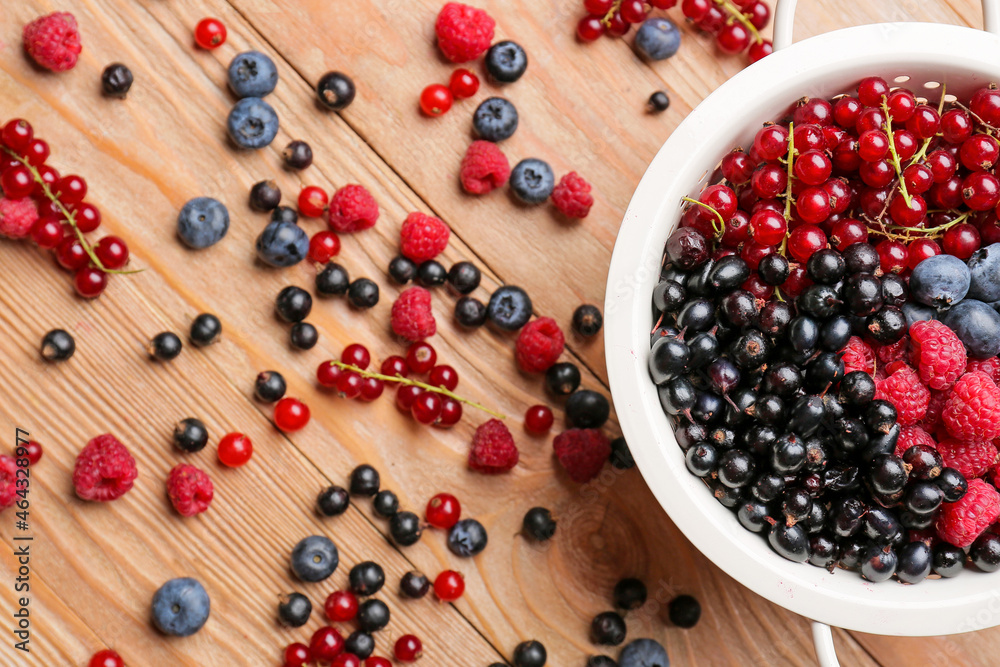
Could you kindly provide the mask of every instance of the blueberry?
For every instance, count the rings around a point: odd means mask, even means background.
[[[523,327],[531,317],[533,307],[531,300],[528,295],[522,288],[514,286],[501,286],[491,295],[487,308],[487,317],[499,328],[510,331],[516,331]]]
[[[261,98],[273,92],[277,84],[278,74],[275,64],[267,55],[257,51],[248,51],[236,55],[231,62],[228,69],[228,81],[233,92],[240,98],[256,97]]]
[[[278,116],[272,107],[262,99],[255,97],[247,97],[237,102],[229,113],[227,124],[229,134],[235,144],[240,148],[257,149],[268,146],[276,136],[279,126]]]
[[[480,138],[493,142],[498,142],[508,138],[514,134],[518,126],[519,119],[517,109],[510,101],[500,97],[489,97],[479,105],[474,113],[473,120],[474,129]]]
[[[618,663],[620,667],[669,667],[669,658],[665,649],[660,643],[654,640],[645,638],[635,640],[626,645],[619,655]]]
[[[971,274],[968,266],[958,258],[951,255],[941,254],[923,260],[912,271],[909,284],[910,292],[915,300],[925,305],[943,308],[953,305],[965,298],[970,288]]]
[[[337,548],[329,538],[319,535],[314,535],[302,539],[294,548],[291,553],[290,566],[293,573],[301,580],[307,582],[316,582],[324,580],[334,573],[339,563],[339,553]]]
[[[1000,314],[987,304],[976,300],[968,299],[957,304],[948,311],[943,320],[944,324],[953,330],[966,346],[971,357],[983,359],[995,356],[1000,352]]]
[[[322,75],[317,84],[317,96],[320,103],[326,108],[337,111],[344,109],[352,103],[356,94],[356,88],[351,78],[340,72],[332,71]]]
[[[988,302],[1000,300],[1000,243],[994,243],[973,253],[967,263],[970,270],[971,281],[967,297],[973,299]]]
[[[551,194],[554,188],[554,174],[549,164],[541,160],[533,158],[528,158],[521,161],[515,166],[510,175],[510,186],[514,194],[522,201],[529,204],[538,204],[544,202]]]
[[[497,43],[490,47],[485,57],[486,68],[493,79],[501,83],[511,83],[517,81],[524,73],[528,65],[528,59],[523,47],[512,41],[506,40]]]
[[[176,578],[167,582],[155,592],[152,602],[152,615],[154,624],[163,633],[175,636],[191,636],[203,627],[210,614],[210,598],[201,583],[191,578]]]
[[[645,57],[655,61],[667,59],[677,53],[681,42],[681,34],[678,28],[671,20],[660,17],[646,19],[637,31],[634,44],[638,52]]]
[[[469,328],[476,328],[483,325],[486,321],[487,317],[487,308],[482,302],[473,297],[464,296],[457,300],[455,307],[455,319],[462,327]]]
[[[307,256],[309,244],[309,237],[307,233],[294,223],[284,222],[271,222],[264,229],[258,237],[256,243],[256,250],[259,258],[264,262],[275,267],[289,267],[299,263]]]
[[[448,541],[448,548],[456,555],[462,557],[470,557],[481,553],[487,545],[488,537],[486,530],[481,523],[474,519],[462,519],[449,530]]]
[[[177,225],[177,232],[180,239],[188,246],[195,249],[207,248],[219,242],[228,232],[230,221],[227,207],[217,200],[209,197],[197,197],[187,202],[178,214]]]

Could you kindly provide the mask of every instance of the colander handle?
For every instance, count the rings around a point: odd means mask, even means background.
[[[828,625],[817,622],[812,622],[812,629],[813,639],[818,660],[819,667],[840,667],[833,639],[832,628]]]
[[[793,38],[793,34],[795,11],[798,0],[776,0],[776,4],[773,31],[773,46],[776,51],[791,45]],[[982,0],[984,20],[984,30],[993,34],[1000,35],[1000,0]]]

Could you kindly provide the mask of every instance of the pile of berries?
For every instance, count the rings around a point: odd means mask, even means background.
[[[965,104],[930,106],[905,89],[893,89],[875,76],[860,82],[856,96],[800,100],[787,117],[758,131],[751,152],[733,151],[721,163],[718,182],[703,189],[667,241],[661,281],[652,294],[658,319],[652,335],[649,369],[665,412],[678,420],[676,435],[691,473],[704,478],[719,501],[734,511],[745,529],[765,534],[775,551],[792,561],[857,570],[870,581],[919,582],[932,572],[944,577],[958,575],[967,560],[983,571],[1000,570],[1000,538],[993,526],[1000,516],[997,470],[1000,429],[1000,277],[1000,243],[994,243],[1000,187],[991,170],[1000,154],[991,123],[1000,120],[1000,91],[983,87]],[[983,236],[992,244],[978,250]]]
[[[40,248],[52,250],[59,266],[73,273],[75,291],[84,298],[98,297],[107,286],[108,274],[119,272],[128,263],[130,255],[127,243],[117,236],[105,236],[93,245],[84,236],[101,226],[101,214],[98,208],[85,200],[89,188],[86,180],[75,174],[63,176],[47,162],[50,152],[49,143],[35,136],[31,124],[22,119],[12,119],[0,128],[0,188],[3,196],[0,200],[0,237],[15,239],[29,238]]]
[[[628,33],[633,24],[641,24],[635,42],[636,48],[650,60],[662,60],[675,54],[680,44],[680,33],[670,20],[657,17],[649,18],[652,10],[666,10],[677,6],[677,0],[584,0],[584,7],[588,13],[577,25],[577,35],[584,42],[594,41],[603,35],[621,37]],[[767,26],[771,15],[770,7],[762,0],[682,0],[681,5],[682,14],[700,30],[714,36],[719,51],[726,54],[746,53],[751,64],[774,51],[771,43],[758,33]]]

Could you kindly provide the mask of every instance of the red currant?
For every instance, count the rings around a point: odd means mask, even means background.
[[[894,123],[904,123],[910,119],[913,115],[917,105],[914,95],[909,90],[903,89],[899,89],[889,94],[887,98],[887,107]]]
[[[824,148],[825,144],[825,136],[821,127],[813,124],[803,124],[795,127],[793,134],[794,143],[797,153],[801,153],[808,150],[816,150]]]
[[[769,161],[776,160],[783,156],[787,153],[788,145],[788,130],[784,126],[778,125],[769,125],[760,129],[755,136],[753,147],[761,159]]]
[[[81,202],[86,195],[88,189],[86,181],[81,177],[74,174],[61,177],[55,188],[55,193],[64,204],[72,204]]]
[[[344,641],[340,633],[334,628],[328,626],[319,628],[312,636],[309,648],[309,652],[312,660],[317,661],[331,661],[344,651]]]
[[[944,209],[950,209],[958,207],[962,202],[962,179],[956,175],[944,181],[936,184],[928,192],[928,198],[936,207]]]
[[[65,269],[71,271],[75,271],[84,267],[89,261],[89,257],[80,242],[74,237],[66,237],[56,246],[55,255],[58,263]]]
[[[968,259],[975,251],[979,249],[981,241],[979,232],[973,225],[966,223],[961,223],[947,230],[944,234],[942,241],[943,250],[947,254],[953,255],[963,260]]]
[[[362,370],[367,369],[371,362],[371,355],[366,347],[357,343],[352,343],[345,347],[341,356],[341,362],[350,365],[352,365]]]
[[[552,426],[554,421],[554,417],[550,407],[543,405],[536,405],[528,408],[525,414],[524,423],[525,429],[532,433],[540,434],[548,432]]]
[[[94,252],[104,268],[108,270],[117,270],[122,268],[128,263],[130,254],[127,244],[120,238],[115,236],[107,236],[100,239],[94,247]]]
[[[50,154],[50,149],[47,142],[38,138],[34,138],[29,144],[28,148],[25,154],[26,158],[30,164],[37,167],[45,163]]]
[[[921,194],[927,191],[934,183],[933,173],[930,168],[923,164],[910,164],[903,172],[903,179],[906,185],[908,192],[915,194]]]
[[[754,173],[751,179],[751,184],[754,194],[762,199],[772,199],[784,192],[787,186],[787,174],[784,168],[776,164],[766,164],[762,167],[757,169]]]
[[[970,110],[987,124],[995,126],[1000,122],[1000,91],[994,88],[981,88],[974,93],[970,101]]]
[[[95,298],[101,294],[105,289],[107,285],[107,274],[93,267],[85,267],[78,270],[74,276],[74,286],[78,295],[84,298]]]
[[[341,243],[338,235],[331,231],[319,231],[310,239],[308,255],[311,261],[321,264],[326,264],[335,256],[339,254],[341,247]]]
[[[328,596],[324,604],[324,610],[329,620],[333,622],[345,622],[353,620],[357,614],[359,606],[358,600],[354,593],[347,591],[335,591]]]
[[[362,379],[361,389],[359,397],[362,401],[370,402],[375,400],[381,396],[384,391],[385,385],[383,381],[376,378],[367,377]]]
[[[90,203],[83,202],[67,207],[74,212],[74,219],[79,230],[84,233],[88,233],[97,229],[101,224],[102,217],[98,208]]]
[[[854,243],[863,242],[867,241],[868,237],[868,230],[866,225],[858,220],[849,218],[839,221],[833,228],[830,238],[830,242],[841,252]]]
[[[864,132],[875,129],[884,130],[886,122],[885,116],[881,109],[877,107],[871,107],[863,110],[860,114],[855,128],[859,135]]]
[[[749,291],[755,298],[765,301],[769,300],[774,295],[774,287],[763,282],[758,273],[753,273],[742,286],[742,289]]]
[[[434,423],[440,414],[442,407],[442,400],[441,395],[435,392],[428,391],[424,391],[416,396],[411,407],[411,415],[419,422],[426,425]]]
[[[394,655],[397,660],[401,662],[413,662],[419,659],[422,655],[422,643],[415,635],[404,635],[398,638],[394,647]]]
[[[41,182],[40,184],[37,179],[32,190],[32,195],[38,200],[40,207],[44,205],[50,208],[52,213],[57,213],[62,216],[62,210],[56,202],[50,201],[45,193],[45,189],[42,184],[48,186],[51,192],[60,178],[59,171],[47,165],[40,165],[37,169],[38,175]]]
[[[352,653],[344,652],[339,655],[330,663],[330,667],[361,667],[361,661],[359,657]]]
[[[721,163],[721,171],[725,179],[734,185],[741,185],[749,181],[753,173],[754,166],[748,155],[741,150],[734,150],[727,154],[723,159]]]
[[[941,249],[937,242],[931,239],[924,238],[911,241],[907,248],[907,268],[912,270],[923,260],[942,253]]]
[[[287,646],[283,654],[284,662],[283,667],[305,667],[311,660],[311,656],[309,652],[309,648],[304,644],[296,642]]]
[[[457,371],[452,367],[448,365],[439,365],[432,368],[429,375],[428,383],[433,386],[442,387],[450,391],[454,391],[458,385],[459,379]]]
[[[602,16],[611,10],[615,0],[584,0],[583,6],[587,12],[593,15],[598,15]]]
[[[886,81],[879,77],[867,77],[859,83],[857,89],[859,102],[868,107],[876,107],[881,104],[882,98],[889,94],[890,90]]]
[[[5,124],[0,132],[0,141],[6,147],[19,155],[23,155],[27,152],[33,137],[33,128],[26,120],[20,119],[12,119]]]
[[[796,199],[795,208],[796,213],[803,221],[815,225],[824,221],[831,214],[830,197],[823,188],[815,187],[809,187],[802,191]]]
[[[882,159],[874,162],[862,162],[859,167],[858,171],[863,182],[867,185],[874,188],[879,188],[884,187],[891,183],[895,177],[895,170],[892,164],[886,159]]]
[[[909,204],[900,193],[891,200],[889,211],[890,217],[898,224],[905,227],[912,227],[919,226],[924,219],[927,213],[927,206],[924,198],[919,195],[911,195]]]
[[[222,45],[226,41],[227,33],[225,26],[220,20],[213,18],[204,18],[197,23],[194,32],[194,38],[197,45],[202,48],[208,50],[214,49]]]
[[[737,210],[725,224],[724,233],[719,242],[723,246],[730,248],[737,248],[743,243],[750,239],[750,235],[749,216],[742,210]]]
[[[435,364],[437,357],[436,352],[430,344],[425,342],[413,343],[407,350],[406,359],[407,366],[414,372],[420,374],[427,373]]]
[[[42,457],[43,453],[42,446],[36,441],[28,441],[27,443],[19,447],[16,451],[18,458],[26,458],[29,466],[37,464]]]
[[[990,173],[983,171],[977,171],[966,177],[962,184],[962,194],[965,204],[974,211],[982,211],[993,209],[1000,201],[1000,180]]]
[[[278,401],[274,410],[274,423],[281,431],[288,432],[292,432],[300,430],[306,426],[310,419],[310,411],[307,405],[295,398],[285,397]]]
[[[809,278],[805,267],[801,265],[793,265],[786,280],[780,287],[782,293],[787,296],[794,298],[801,294],[804,289],[813,283]]]
[[[682,0],[681,8],[684,16],[694,22],[697,22],[704,18],[711,8],[712,4],[711,0]]]
[[[622,0],[619,11],[623,20],[633,24],[641,23],[647,18],[647,12],[643,0]]]
[[[408,377],[409,373],[409,369],[404,358],[397,355],[392,355],[383,361],[380,368],[380,374],[392,377],[400,376],[403,377]]]
[[[900,273],[907,267],[908,257],[907,247],[898,241],[890,240],[883,240],[876,247],[880,260],[880,266],[883,273]]]
[[[608,20],[606,30],[609,35],[620,37],[628,33],[632,25],[622,18],[620,11],[615,11]]]
[[[449,397],[445,397],[442,402],[441,412],[434,425],[441,428],[445,428],[450,427],[458,423],[461,419],[463,412],[462,404],[458,401]]]
[[[480,79],[470,70],[461,68],[454,71],[450,77],[449,88],[452,94],[455,99],[465,99],[474,96],[480,87]]]
[[[650,5],[654,8],[659,9],[670,9],[677,5],[677,0],[647,0]]]
[[[799,262],[806,262],[812,254],[826,246],[827,242],[826,236],[820,228],[814,225],[808,224],[796,228],[789,234],[787,247],[790,254]]]
[[[228,467],[239,467],[247,463],[251,458],[253,454],[253,448],[251,439],[242,433],[229,433],[220,440],[218,447],[218,457],[221,463]]]
[[[22,165],[4,171],[0,178],[0,187],[2,187],[4,195],[9,199],[20,199],[29,195],[35,187],[35,181],[29,169]]]
[[[873,162],[884,159],[888,154],[890,147],[889,139],[883,131],[879,129],[864,131],[858,138],[858,154],[860,158],[866,162]]]
[[[343,371],[338,379],[336,386],[338,393],[342,398],[351,399],[359,397],[362,391],[363,379],[359,373],[352,371]]]
[[[412,385],[404,385],[397,390],[396,397],[396,404],[399,410],[406,413],[410,413],[412,407],[418,395],[422,394],[423,390],[419,387]]]
[[[327,193],[321,188],[317,186],[308,186],[302,189],[298,197],[298,208],[300,213],[307,217],[321,217],[327,208],[329,199]]]
[[[720,31],[726,23],[726,14],[713,4],[702,19],[696,22],[697,27],[701,30],[707,33],[714,34]]]
[[[857,170],[862,161],[857,152],[857,140],[849,136],[834,149],[831,157],[835,168],[838,173],[848,173]]]
[[[379,657],[370,657],[364,662],[364,667],[392,667],[391,662],[387,658]]]
[[[983,134],[976,134],[963,141],[959,150],[959,159],[963,166],[971,171],[991,169],[1000,157],[1000,145],[993,137]]]
[[[94,654],[88,663],[88,667],[125,667],[125,663],[118,653],[109,649],[104,649]]]
[[[44,249],[53,249],[63,240],[65,233],[64,226],[56,219],[52,217],[43,217],[38,220],[33,227],[31,233],[31,237],[38,246]]]
[[[447,602],[455,601],[461,597],[465,589],[465,584],[464,579],[460,573],[452,570],[447,570],[440,573],[436,578],[433,585],[435,595],[441,600]]]
[[[773,43],[769,40],[760,40],[762,41],[752,43],[748,51],[748,58],[750,63],[754,63],[773,53]]]
[[[725,185],[718,184],[706,187],[699,196],[699,201],[717,212],[724,221],[728,220],[737,209],[738,201],[735,192]],[[696,209],[698,217],[715,218],[714,214],[703,206]]]
[[[431,84],[424,89],[420,96],[420,106],[423,112],[429,116],[439,116],[447,112],[451,107],[453,103],[453,96],[448,87],[441,84]]]
[[[850,96],[846,96],[837,100],[833,107],[833,120],[841,127],[847,129],[854,129],[863,107],[863,106],[857,98]]]
[[[333,364],[331,359],[330,361],[321,362],[317,368],[316,376],[318,384],[323,387],[331,388],[336,387],[337,382],[344,371],[339,367]]]
[[[971,136],[973,129],[972,121],[968,114],[963,110],[959,109],[951,109],[942,115],[940,121],[940,131],[943,139],[950,144],[960,144]]]
[[[580,40],[586,42],[595,41],[605,33],[605,27],[600,17],[591,15],[581,18],[577,26],[577,34]]]
[[[925,140],[935,136],[940,128],[940,116],[935,108],[927,105],[918,105],[915,109],[913,114],[906,122],[906,129],[911,132],[920,139]]]
[[[832,172],[832,163],[821,150],[808,150],[798,155],[794,162],[793,171],[796,178],[809,185],[818,186],[826,182]]]
[[[425,516],[428,523],[432,526],[444,529],[449,529],[455,525],[459,520],[461,516],[461,504],[455,496],[445,493],[440,493],[431,498],[426,507]]]
[[[770,18],[771,14],[769,6],[761,0],[758,0],[753,2],[746,4],[744,8],[744,13],[749,19],[752,25],[758,30],[762,30],[767,24]],[[751,46],[758,45],[756,41]],[[825,100],[819,100],[829,105]],[[771,42],[766,42],[769,46]]]
[[[941,183],[951,178],[957,170],[958,164],[955,156],[945,150],[935,150],[928,155],[925,161],[925,165],[931,170],[935,183]]]
[[[723,53],[730,54],[742,53],[749,45],[752,37],[750,32],[743,24],[734,21],[723,26],[716,35],[716,43],[718,47]]]

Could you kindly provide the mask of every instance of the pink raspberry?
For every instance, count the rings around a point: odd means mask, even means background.
[[[401,253],[418,264],[434,258],[444,250],[447,246],[450,234],[450,229],[444,222],[437,218],[420,212],[413,212],[408,215],[401,228]]]
[[[395,333],[412,342],[416,342],[432,336],[436,333],[436,324],[431,307],[431,294],[427,289],[417,286],[413,286],[403,291],[393,304],[391,311],[391,328]]]
[[[611,453],[610,441],[599,429],[570,429],[560,434],[554,439],[553,446],[558,460],[574,482],[585,483],[597,476],[603,468]]]
[[[964,373],[967,363],[966,347],[951,329],[939,321],[917,321],[909,329],[911,342],[910,349],[910,359],[918,371],[921,379],[929,388],[940,390],[948,388]]]
[[[920,426],[902,426],[900,432],[894,454],[900,457],[911,447],[917,445],[925,445],[933,449],[937,449],[937,442],[930,433],[929,433]]]
[[[166,482],[167,493],[172,504],[176,511],[183,516],[188,517],[198,514],[207,510],[214,496],[214,489],[213,484],[207,473],[190,464],[179,464],[172,469],[168,475]]]
[[[502,187],[508,180],[510,173],[510,166],[507,158],[497,145],[489,141],[477,140],[471,144],[462,160],[460,170],[460,181],[465,191],[476,195],[488,193],[494,189]]]
[[[590,193],[592,188],[589,183],[575,172],[570,172],[561,178],[555,187],[551,195],[553,203],[557,209],[564,215],[571,218],[586,218],[594,202],[594,198]]]
[[[5,455],[0,455],[0,511],[14,505],[18,500],[16,479],[17,481],[17,466],[16,461],[13,457]]]
[[[977,442],[969,442],[950,438],[940,442],[937,447],[945,465],[956,469],[967,479],[983,476],[998,461],[998,450],[991,441]]]
[[[871,347],[866,344],[859,336],[851,336],[843,352],[843,359],[845,367],[845,374],[851,372],[860,370],[870,374],[874,373],[875,365],[875,355]]]
[[[982,533],[1000,517],[1000,492],[981,479],[970,479],[968,485],[968,491],[961,499],[954,503],[944,503],[939,511],[935,525],[939,538],[953,545],[962,548],[970,546],[975,540]]]
[[[495,22],[484,10],[454,2],[449,2],[443,6],[436,20],[435,30],[440,51],[452,62],[461,63],[476,59],[488,49],[493,39]]]
[[[542,317],[528,323],[521,329],[516,342],[516,358],[523,371],[539,373],[548,370],[558,359],[564,349],[565,337],[555,320],[549,317]]]
[[[900,367],[891,372],[884,380],[876,381],[876,393],[875,398],[890,401],[895,407],[898,414],[898,423],[902,426],[914,425],[922,419],[926,412],[930,396],[930,392],[920,381],[915,371],[911,368],[896,362]]]
[[[478,427],[473,437],[472,444],[468,459],[468,465],[472,470],[485,474],[499,474],[510,470],[519,462],[519,452],[512,435],[506,425],[498,419],[491,419]]]
[[[32,198],[27,197],[14,200],[0,197],[0,236],[16,239],[27,237],[30,233],[39,216],[37,206]]]
[[[930,397],[926,413],[920,424],[924,430],[930,433],[934,432],[940,424],[941,414],[950,392],[946,391],[935,391],[931,390]]]
[[[58,72],[69,70],[75,66],[82,49],[81,38],[75,17],[69,12],[56,12],[38,18],[24,26],[22,34],[24,48],[37,64],[45,68]]]
[[[973,372],[977,371],[982,372],[990,376],[992,380],[1000,386],[1000,358],[996,357],[992,357],[985,359],[969,359],[965,372]]]
[[[941,418],[949,433],[955,438],[972,441],[991,440],[1000,435],[1000,389],[987,374],[979,372],[971,372],[961,377],[952,389],[942,412]]]
[[[135,460],[124,445],[111,434],[104,434],[93,439],[81,450],[76,459],[73,475],[73,481],[77,495],[82,499],[102,502],[114,500],[124,495],[132,488],[138,473]]]
[[[910,340],[905,336],[895,343],[884,345],[876,345],[874,349],[876,356],[884,365],[895,361],[906,360],[908,357]]]
[[[360,185],[354,184],[348,184],[337,190],[332,197],[329,203],[328,214],[330,227],[338,232],[344,233],[360,231],[373,227],[377,222],[379,215],[378,206],[374,198],[367,189]]]

